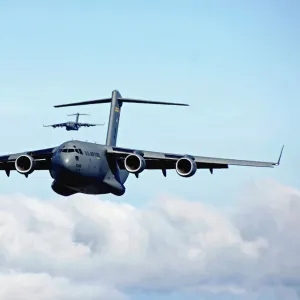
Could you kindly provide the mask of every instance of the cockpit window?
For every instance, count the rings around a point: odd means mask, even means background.
[[[77,149],[63,149],[59,151],[66,153],[67,151],[69,154],[70,152],[75,152],[75,150],[77,150]],[[76,152],[77,152],[77,151]]]

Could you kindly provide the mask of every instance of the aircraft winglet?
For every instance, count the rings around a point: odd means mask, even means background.
[[[277,162],[276,165],[279,166],[280,164],[281,159],[284,147],[284,144],[281,149],[281,151]]]

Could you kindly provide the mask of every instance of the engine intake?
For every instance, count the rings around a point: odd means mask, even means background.
[[[128,172],[136,174],[140,173],[144,170],[146,166],[146,162],[144,158],[141,155],[137,154],[130,154],[125,158],[125,162],[124,163],[125,167]]]
[[[35,166],[35,162],[33,158],[31,156],[27,155],[22,155],[18,157],[15,162],[15,167],[17,171],[21,174],[27,175],[32,173],[34,170]]]
[[[194,160],[188,157],[182,157],[184,158],[180,158],[176,163],[176,171],[178,174],[179,175],[183,177],[189,177],[193,176],[196,172],[197,170],[197,166]]]

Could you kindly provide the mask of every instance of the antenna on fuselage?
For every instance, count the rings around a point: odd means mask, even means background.
[[[188,104],[181,103],[165,102],[145,100],[136,99],[128,98],[122,98],[121,94],[116,89],[112,93],[112,97],[110,98],[91,100],[81,102],[65,104],[57,105],[54,106],[55,108],[85,105],[96,104],[111,103],[109,121],[106,141],[106,145],[112,146],[116,146],[117,137],[119,124],[119,120],[121,111],[122,103],[133,103],[148,104],[165,105],[188,106]]]

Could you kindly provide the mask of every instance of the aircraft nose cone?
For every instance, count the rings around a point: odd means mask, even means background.
[[[71,166],[72,163],[70,157],[63,157],[62,160],[62,165],[67,168]]]
[[[63,153],[53,161],[52,168],[52,173],[55,179],[59,181],[64,181],[68,179],[70,175],[74,170],[73,171],[74,165],[74,163],[72,159],[72,156],[68,156],[70,155]]]

